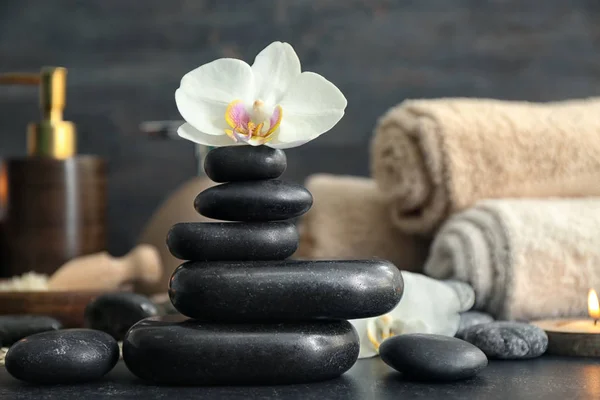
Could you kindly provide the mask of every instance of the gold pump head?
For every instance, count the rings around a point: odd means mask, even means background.
[[[76,126],[71,122],[63,120],[63,113],[66,102],[66,83],[67,69],[62,67],[44,67],[39,74],[29,73],[16,73],[0,74],[0,84],[35,85],[39,86],[41,121],[30,123],[27,128],[27,149],[30,156],[48,157],[59,159],[65,159],[74,155],[76,151]]]

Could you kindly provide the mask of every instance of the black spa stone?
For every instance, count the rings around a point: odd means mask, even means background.
[[[62,323],[55,319],[47,316],[25,315],[4,315],[0,317],[0,347],[8,347],[17,341],[32,334],[48,331],[62,329]]]
[[[282,150],[274,149],[264,146],[252,147],[254,146],[230,146],[212,149],[206,156],[204,164],[204,168],[205,172],[210,179],[216,182],[245,181],[277,178],[282,175],[286,168],[287,164],[286,155]]]
[[[210,218],[227,221],[271,221],[295,218],[307,212],[312,205],[313,199],[309,191],[297,184],[284,182],[279,180],[232,182],[219,185],[206,189],[197,196],[194,203],[194,207],[200,214]]]
[[[123,344],[123,358],[130,371],[140,378],[157,384],[192,385],[285,384],[319,381],[334,378],[344,373],[356,362],[359,352],[359,337],[348,321],[325,321],[258,324],[223,324],[190,320],[182,321],[172,318],[150,318],[136,324],[128,333]]]
[[[108,334],[100,331],[85,329],[66,329],[68,330],[51,331],[35,334],[19,341],[11,347],[5,357],[5,365],[7,370],[13,377],[30,383],[47,384],[60,384],[85,382],[99,379],[111,370],[116,364],[119,358],[119,349],[116,341]]]
[[[474,376],[487,366],[488,362],[486,355],[479,349],[471,344],[456,338],[430,334],[403,334],[384,340],[379,349],[379,353],[383,361],[390,366],[403,374],[404,379],[423,381],[452,381],[469,378]]]
[[[118,293],[107,293],[99,296],[90,302],[86,307],[84,314],[85,327],[99,330],[109,334],[119,341],[123,339],[128,329],[139,321],[145,318],[158,315],[158,309],[154,303],[148,298],[140,294],[124,292]]]
[[[226,223],[179,223],[173,226],[167,236],[167,244],[172,255],[183,260],[205,261],[212,260],[281,260],[289,257],[298,249],[299,237],[297,229],[292,222],[260,222],[238,223],[224,222]]]
[[[175,308],[186,316],[203,320],[240,322],[255,321],[322,319],[355,319],[377,316],[391,311],[400,301],[403,291],[403,281],[400,271],[391,263],[377,260],[361,261],[288,261],[210,262],[188,262],[177,268],[170,281],[169,294]]]

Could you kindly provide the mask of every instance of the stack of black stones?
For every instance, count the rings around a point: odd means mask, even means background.
[[[214,385],[219,384],[275,384],[317,381],[338,377],[356,362],[359,352],[359,339],[356,331],[347,320],[377,316],[392,310],[401,299],[403,288],[402,276],[395,266],[385,261],[318,261],[286,260],[298,249],[299,237],[293,219],[307,212],[312,204],[312,196],[304,187],[278,180],[288,164],[284,152],[266,147],[233,146],[213,149],[205,159],[205,171],[212,180],[221,184],[201,192],[194,201],[195,209],[204,216],[226,222],[180,223],[173,226],[168,235],[167,243],[173,255],[187,261],[174,272],[170,281],[169,294],[174,307],[188,319],[148,318],[132,327],[124,341],[123,355],[128,368],[139,377],[160,384]]]

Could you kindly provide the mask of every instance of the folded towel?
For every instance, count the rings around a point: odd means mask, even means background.
[[[295,257],[314,259],[367,259],[376,257],[388,260],[401,269],[421,272],[430,241],[401,233],[390,221],[388,212],[389,208],[373,180],[357,177],[319,174],[307,178],[306,188],[312,193],[314,200],[312,209],[300,220],[299,226],[301,242]]]
[[[471,209],[453,216],[442,226],[432,245],[430,256],[425,265],[425,273],[437,279],[451,278],[470,283],[474,288],[476,296],[475,308],[488,312],[500,319],[530,320],[551,317],[585,315],[587,310],[587,296],[589,288],[600,288],[600,198],[583,199],[549,199],[545,200],[523,199],[489,200],[481,202]]]
[[[511,102],[485,99],[459,99],[409,100],[392,109],[379,120],[372,144],[372,174],[382,190],[393,200],[391,212],[394,223],[407,233],[432,234],[451,213],[464,210],[482,199],[516,197],[572,197],[600,195],[600,185],[585,187],[577,183],[577,179],[600,181],[600,97],[590,99],[548,103]],[[568,186],[566,182],[575,183],[574,187]]]

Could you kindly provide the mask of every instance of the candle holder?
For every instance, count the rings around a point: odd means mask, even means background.
[[[548,348],[546,353],[550,355],[582,357],[600,357],[600,324],[598,320],[600,317],[600,309],[596,292],[591,288],[588,294],[588,313],[591,319],[551,319],[531,322],[545,331],[548,336]]]

